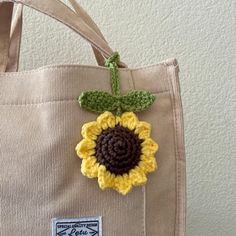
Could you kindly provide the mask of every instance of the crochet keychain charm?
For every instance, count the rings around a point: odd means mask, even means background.
[[[95,121],[89,122],[83,125],[81,133],[83,138],[77,145],[75,149],[78,156],[82,159],[81,170],[82,174],[90,178],[98,178],[99,187],[103,190],[107,188],[112,188],[125,196],[134,186],[144,185],[147,181],[146,174],[157,170],[157,165],[155,155],[158,149],[158,144],[150,137],[151,129],[151,125],[144,121],[140,121],[134,112],[140,112],[145,110],[154,103],[155,97],[150,92],[134,90],[125,95],[120,95],[120,83],[118,73],[119,54],[116,52],[111,57],[106,60],[106,66],[111,70],[111,76],[112,94],[104,91],[87,91],[82,93],[78,98],[79,103],[82,108],[92,112],[96,112],[100,114]]]

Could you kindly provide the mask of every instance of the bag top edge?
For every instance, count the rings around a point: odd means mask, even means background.
[[[90,69],[109,70],[108,68],[101,66],[92,65],[82,64],[75,64],[71,63],[73,64],[54,64],[42,66],[35,69],[26,70],[15,72],[0,72],[0,77],[8,76],[13,75],[21,75],[39,72],[45,70],[69,68],[73,68]],[[129,70],[135,71],[139,70],[146,69],[158,66],[178,66],[178,64],[177,59],[173,58],[171,58],[169,59],[148,65],[132,68],[133,67],[123,68],[119,68],[120,71],[131,71]]]

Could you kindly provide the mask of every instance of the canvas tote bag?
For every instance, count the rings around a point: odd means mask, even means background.
[[[79,4],[71,0],[74,11],[58,0],[19,0],[15,1],[0,1],[0,167],[0,236],[13,235],[36,236],[54,235],[135,236],[185,236],[185,157],[182,108],[178,75],[178,62],[173,58],[154,65],[132,69],[119,61],[96,25]],[[73,65],[54,65],[17,73],[22,19],[22,8],[21,3],[56,19],[76,32],[91,44],[99,66]],[[132,165],[128,162],[121,167],[126,170],[126,177],[121,177],[119,162],[112,163],[98,152],[101,144],[101,151],[105,150],[101,136],[109,143],[115,140],[114,144],[120,154],[117,158],[127,154],[124,144],[109,134],[119,135],[121,131],[126,135],[128,146],[135,140],[136,149],[143,154],[149,152],[152,159],[145,163],[146,158],[135,160]],[[91,106],[95,104],[95,110],[110,101],[109,105],[115,106],[119,103],[112,103],[118,96],[109,95],[114,91],[122,95],[121,103],[123,107],[130,105],[130,101],[136,101],[131,111],[141,111],[132,113],[128,111],[116,116],[108,112],[98,114],[85,109],[82,105]],[[155,168],[147,176],[135,173],[137,164],[142,163],[142,168]],[[96,91],[101,102],[88,100],[85,96],[78,98],[81,94],[94,95],[85,91]],[[14,3],[19,5],[12,22],[12,11]],[[147,110],[140,106],[151,100],[155,96]],[[94,160],[93,153],[100,162],[99,166],[87,160]],[[147,136],[149,125],[151,125],[151,139]],[[96,134],[95,141],[85,137]],[[98,145],[90,149],[89,143]],[[138,134],[134,134],[138,129],[142,130]],[[127,100],[128,93],[132,100]],[[87,154],[92,150],[96,150],[91,154]],[[156,160],[158,168],[154,165]],[[103,96],[107,96],[104,102]]]

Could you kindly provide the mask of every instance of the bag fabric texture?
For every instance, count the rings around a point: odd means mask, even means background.
[[[103,236],[185,236],[185,226],[186,182],[183,118],[178,74],[179,70],[177,59],[169,59],[158,64],[134,69],[128,68],[123,62],[119,63],[119,70],[121,93],[126,93],[131,90],[145,90],[155,94],[156,98],[152,106],[144,112],[138,113],[139,119],[146,121],[152,125],[152,136],[158,143],[159,149],[155,157],[158,165],[158,170],[148,175],[148,181],[146,185],[134,188],[130,193],[124,196],[110,189],[102,191],[95,180],[84,177],[80,172],[81,162],[75,152],[75,146],[82,139],[81,128],[85,122],[96,120],[98,115],[79,108],[77,98],[83,91],[96,90],[111,91],[110,72],[104,65],[104,59],[110,57],[113,52],[96,25],[83,9],[76,2],[71,0],[74,11],[58,0],[21,0],[17,1],[0,1],[0,144],[0,235],[23,235],[28,236],[51,235],[51,218],[73,218],[95,216],[102,216]],[[75,65],[66,65],[48,66],[33,70],[17,72],[22,19],[22,4],[28,6],[52,17],[65,24],[75,31],[92,45],[99,66]],[[20,3],[17,9],[12,23],[12,10],[15,2]]]

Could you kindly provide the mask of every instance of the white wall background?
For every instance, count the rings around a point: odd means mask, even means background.
[[[177,57],[180,65],[180,76],[185,119],[188,189],[187,236],[236,236],[236,118],[236,58],[236,2],[232,0],[128,0],[80,0],[80,2],[88,11],[100,28],[113,49],[119,51],[123,60],[131,67],[143,66],[149,64],[154,64],[170,57]],[[88,44],[77,35],[62,25],[38,13],[27,9],[25,13],[25,21],[22,45],[21,64],[21,70],[31,69],[47,64],[66,63],[95,64],[92,52]]]

